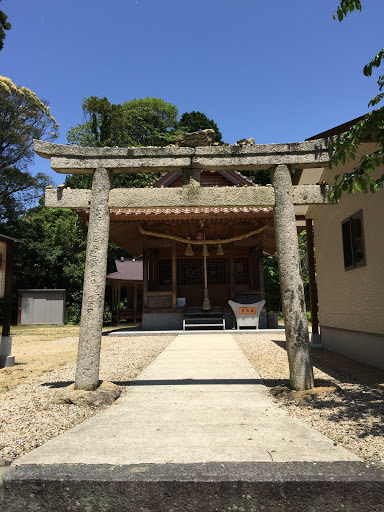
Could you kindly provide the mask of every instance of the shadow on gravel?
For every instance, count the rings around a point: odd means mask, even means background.
[[[73,384],[75,382],[73,381],[58,381],[56,382],[46,382],[41,384],[41,386],[48,387],[54,389],[64,388],[69,386]]]
[[[190,378],[188,379],[178,379],[138,380],[118,381],[114,380],[110,381],[119,386],[130,386],[134,387],[145,386],[178,386],[201,385],[264,385],[263,379],[194,379]],[[64,388],[74,383],[73,381],[58,381],[56,382],[46,382],[41,384],[41,386],[48,387],[54,389]],[[282,383],[282,380],[271,380],[272,386],[276,386]],[[99,381],[100,385],[103,381]]]
[[[336,423],[351,419],[360,429],[358,437],[363,438],[369,436],[379,437],[384,436],[384,371],[352,360],[348,358],[324,349],[313,349],[311,353],[314,366],[329,376],[331,380],[316,379],[315,386],[313,390],[295,392],[290,390],[288,381],[282,382],[277,387],[272,380],[265,379],[264,383],[278,400],[289,405],[316,410],[321,414],[323,410],[328,420]],[[276,344],[285,350],[285,341],[272,340]]]
[[[113,381],[114,384],[121,386],[130,386],[134,387],[141,386],[178,386],[201,385],[262,385],[265,383],[260,379],[191,379],[178,379],[170,380],[172,379],[146,380],[120,381]],[[276,385],[282,382],[276,379],[275,384]]]

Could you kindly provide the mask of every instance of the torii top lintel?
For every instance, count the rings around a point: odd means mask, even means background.
[[[55,144],[34,139],[34,150],[41,157],[51,159],[51,166],[56,172],[66,174],[83,174],[92,173],[96,168],[103,167],[117,173],[158,172],[180,171],[184,169],[219,170],[257,170],[268,169],[281,163],[297,169],[320,167],[326,166],[332,155],[333,138],[327,138],[295,143],[251,145],[214,146],[190,148],[178,147],[145,147],[137,148],[83,147]]]

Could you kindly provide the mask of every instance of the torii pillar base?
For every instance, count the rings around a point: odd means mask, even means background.
[[[290,385],[292,389],[298,390],[311,389],[314,385],[313,370],[309,342],[308,323],[306,313],[304,292],[300,269],[300,261],[294,208],[292,200],[292,183],[289,169],[287,165],[278,165],[271,173],[272,183],[275,190],[275,206],[274,210],[276,241],[278,257],[280,284],[284,315],[286,342],[290,373]]]
[[[98,385],[103,318],[108,245],[109,236],[110,214],[108,206],[108,199],[111,186],[111,176],[106,168],[98,168],[94,171],[92,187],[92,196],[89,220],[83,294],[77,364],[75,382],[75,389],[88,390],[95,390]]]

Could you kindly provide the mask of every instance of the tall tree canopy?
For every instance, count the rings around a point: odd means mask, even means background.
[[[1,9],[0,11],[0,51],[3,49],[4,45],[4,40],[6,36],[5,31],[5,30],[9,30],[11,29],[11,25],[8,21],[7,16]]]
[[[352,193],[356,190],[366,193],[370,191],[374,193],[384,186],[384,174],[375,180],[371,173],[378,167],[384,164],[384,106],[370,112],[365,117],[350,128],[334,146],[335,153],[329,167],[337,166],[340,162],[344,164],[347,159],[355,160],[357,150],[362,141],[367,138],[377,142],[377,148],[374,152],[364,155],[352,172],[335,176],[335,187],[330,196],[335,200],[339,199],[343,192]],[[347,15],[355,10],[361,11],[361,0],[341,0],[333,17],[341,22]],[[384,62],[384,47],[374,57],[368,64],[364,66],[363,72],[365,76],[372,76],[373,71],[380,68]],[[379,104],[384,97],[384,73],[377,78],[380,93],[369,101],[368,107],[373,107]]]
[[[135,99],[121,104],[111,104],[107,98],[100,98],[92,96],[83,100],[83,109],[85,121],[68,131],[68,142],[84,146],[118,146],[122,147],[133,146],[165,146],[175,141],[178,124],[178,111],[177,107],[158,98]]]
[[[32,199],[41,196],[42,190],[50,181],[48,176],[42,173],[33,176],[28,170],[28,165],[32,162],[34,155],[32,144],[33,139],[54,140],[57,136],[58,125],[52,115],[48,106],[37,97],[35,93],[24,87],[18,87],[8,78],[0,76],[0,221],[23,212]]]
[[[191,111],[193,112],[183,114],[180,119],[179,125],[180,129],[184,132],[194,132],[199,130],[208,129],[213,129],[215,132],[215,137],[214,142],[222,143],[222,135],[214,121],[208,118],[205,114],[198,111]]]
[[[161,99],[155,98],[136,99],[119,104],[111,104],[107,98],[98,98],[93,96],[83,100],[83,109],[85,120],[84,124],[80,124],[68,131],[68,139],[69,143],[85,146],[118,146],[122,147],[133,146],[165,146],[175,142],[176,135],[181,132],[178,128],[178,111],[177,107]],[[115,176],[115,187],[144,187],[150,185],[159,174],[153,173],[137,173],[139,174],[126,175],[122,174]],[[91,188],[91,177],[75,175],[66,177],[66,184],[73,188]]]

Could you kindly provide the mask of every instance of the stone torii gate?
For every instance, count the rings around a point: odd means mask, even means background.
[[[323,168],[330,161],[332,139],[321,139],[297,143],[283,144],[207,147],[86,148],[61,145],[35,140],[34,149],[39,156],[51,159],[51,166],[56,172],[66,174],[93,174],[92,190],[66,189],[46,190],[46,206],[55,208],[90,209],[78,354],[75,384],[76,389],[92,390],[98,386],[100,354],[109,232],[109,209],[126,208],[215,207],[273,207],[282,300],[283,304],[291,387],[295,389],[310,389],[314,385],[303,287],[300,272],[300,265],[294,205],[327,204],[330,187],[317,185],[292,186],[291,169]],[[200,188],[200,171],[219,170],[223,169],[240,171],[269,169],[273,187],[230,187]],[[180,188],[126,189],[112,188],[114,173],[165,172],[182,170],[184,186]]]

